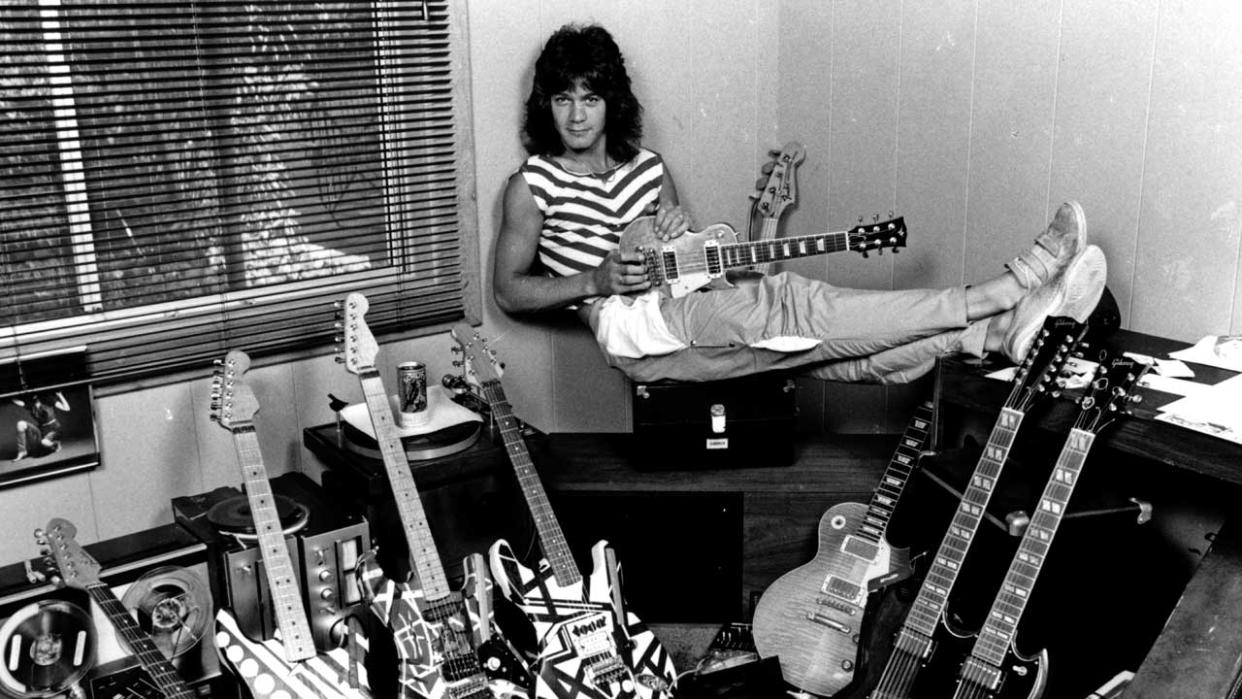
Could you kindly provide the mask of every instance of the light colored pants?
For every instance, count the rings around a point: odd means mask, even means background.
[[[790,273],[780,273],[730,289],[702,292],[661,300],[660,311],[671,332],[689,346],[670,354],[630,359],[608,355],[609,362],[635,381],[673,380],[707,381],[775,370],[799,370],[810,376],[829,380],[871,383],[907,383],[927,373],[941,354],[962,352],[982,357],[987,322],[967,322],[965,289],[958,287],[940,290],[862,290],[837,287]],[[819,343],[804,351],[784,352],[753,346],[780,337],[812,338]]]

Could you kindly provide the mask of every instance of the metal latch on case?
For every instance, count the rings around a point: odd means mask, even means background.
[[[726,429],[726,416],[724,404],[717,403],[710,406],[710,415],[711,429],[713,433],[724,433]]]

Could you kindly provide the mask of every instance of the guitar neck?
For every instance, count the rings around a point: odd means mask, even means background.
[[[107,585],[101,582],[95,582],[86,587],[90,596],[104,612],[117,630],[125,644],[134,654],[140,664],[163,694],[170,699],[197,699],[197,693],[191,689],[146,633],[144,633],[132,616]]]
[[[804,236],[767,239],[755,241],[724,244],[719,246],[720,259],[724,268],[728,269],[753,266],[760,264],[844,251],[849,249],[849,231],[840,231]]]
[[[379,373],[372,367],[358,374],[387,475],[405,535],[412,562],[417,572],[421,589],[429,600],[441,599],[451,593],[443,566],[428,524],[425,512],[392,416],[391,407]]]
[[[933,635],[938,621],[943,613],[959,571],[982,520],[989,501],[1024,416],[1023,412],[1007,407],[1001,412],[946,533],[903,625],[928,637]]]
[[[760,235],[756,242],[768,242],[776,240],[776,233],[778,229],[779,219],[775,217],[764,217]],[[755,270],[762,273],[767,273],[772,263],[767,261],[757,263],[753,266]]]
[[[522,437],[520,428],[498,380],[491,380],[482,383],[482,392],[500,429],[507,451],[536,526],[544,553],[559,585],[568,586],[579,581],[581,576],[564,535],[549,502],[544,488]]]
[[[286,657],[290,662],[311,658],[317,654],[289,553],[271,487],[263,461],[256,432],[253,425],[244,425],[233,430],[235,447],[242,467],[243,483],[250,507],[266,576],[272,596],[272,601]]]
[[[929,400],[919,405],[904,433],[893,456],[872,496],[867,513],[856,535],[877,545],[884,539],[887,527],[911,475],[918,464],[919,455],[928,443],[934,408]]]
[[[1042,494],[1036,511],[1031,518],[997,596],[972,649],[971,655],[999,668],[1003,663],[1007,650],[1011,646],[1020,620],[1080,474],[1095,436],[1092,432],[1080,429],[1072,429]]]

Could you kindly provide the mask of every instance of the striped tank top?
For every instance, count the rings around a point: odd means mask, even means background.
[[[605,175],[580,175],[571,173],[549,156],[531,155],[519,169],[544,219],[538,250],[540,262],[551,276],[566,276],[594,269],[617,247],[621,233],[630,222],[645,214],[651,204],[658,203],[664,175],[663,162],[659,154],[642,148],[634,158]]]

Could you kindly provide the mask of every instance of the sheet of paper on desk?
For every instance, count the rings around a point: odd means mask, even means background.
[[[1202,364],[1234,371],[1242,372],[1242,337],[1236,336],[1206,336],[1192,347],[1169,353],[1170,358]]]
[[[1157,414],[1156,419],[1214,436],[1242,445],[1242,400],[1242,374],[1216,384],[1205,390],[1200,391],[1163,406]]]

